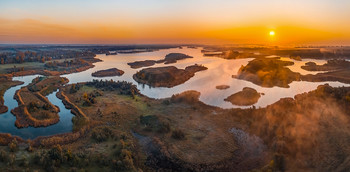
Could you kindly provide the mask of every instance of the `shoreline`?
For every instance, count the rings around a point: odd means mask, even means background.
[[[0,115],[4,113],[8,112],[8,107],[4,105],[4,102],[0,101]],[[14,83],[14,84],[7,88],[4,92],[4,93],[11,88],[16,86],[24,84],[24,82],[20,81],[12,81],[12,80],[10,81]],[[5,95],[0,95],[2,97]]]

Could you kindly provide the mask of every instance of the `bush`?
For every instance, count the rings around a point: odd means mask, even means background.
[[[3,150],[0,150],[0,162],[7,162],[8,158],[8,153]]]
[[[92,104],[96,104],[97,102],[96,97],[101,96],[102,94],[102,93],[98,91],[94,91],[88,94],[86,93],[83,94],[83,106],[91,106]]]
[[[18,143],[16,139],[13,139],[8,145],[9,148],[11,152],[13,152],[17,151],[18,147]]]
[[[129,82],[123,81],[118,81],[116,82],[112,80],[108,81],[109,80],[102,81],[104,80],[95,80],[95,79],[92,81],[87,83],[88,86],[93,86],[97,88],[103,88],[104,90],[111,91],[116,91],[120,94],[125,95],[129,95],[133,97],[134,97],[139,94],[139,91],[135,85]]]
[[[40,107],[39,103],[35,102],[30,102],[28,106],[28,111],[30,112],[34,112],[38,110],[39,107],[40,109]]]
[[[46,110],[50,110],[51,108],[51,106],[50,105],[46,103],[46,104],[43,105],[43,109]]]
[[[170,101],[168,100],[163,100],[162,103],[164,105],[170,105]]]
[[[182,130],[178,129],[177,129],[173,131],[172,134],[172,138],[179,140],[181,140],[185,139],[185,134]]]
[[[12,153],[8,156],[8,161],[7,161],[10,166],[11,164],[11,166],[15,163],[16,157],[16,155]]]
[[[88,119],[87,119],[83,117],[73,116],[72,120],[73,126],[73,132],[74,132],[78,131],[86,125],[88,124]]]
[[[153,115],[146,115],[148,116],[141,115],[140,118],[140,123],[146,126],[155,126],[159,124],[159,120],[157,116]]]
[[[33,148],[30,144],[26,149],[28,152],[33,152],[34,149]]]
[[[29,165],[29,161],[27,157],[23,156],[22,155],[22,160],[21,160],[19,165],[23,167],[28,167]]]
[[[169,133],[171,129],[170,128],[170,124],[168,123],[162,123],[159,128],[158,131],[160,133]]]
[[[63,154],[62,149],[60,145],[57,145],[51,149],[48,153],[49,157],[54,160],[62,160]]]
[[[125,149],[122,149],[120,152],[118,160],[112,160],[113,168],[118,170],[127,171],[134,171],[135,169],[134,163],[133,161],[132,154],[129,150]]]
[[[80,89],[79,85],[73,84],[72,84],[69,91],[71,93],[69,94],[75,93]]]
[[[114,137],[114,133],[113,132],[110,128],[106,127],[97,127],[92,130],[92,138],[98,142],[102,142]]]

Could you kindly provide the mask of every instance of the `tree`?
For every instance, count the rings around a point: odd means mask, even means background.
[[[13,139],[8,145],[10,149],[11,152],[15,152],[18,148],[18,143],[16,139]]]
[[[76,93],[77,92],[76,85],[77,84],[72,84],[71,89],[70,87],[70,91],[71,95],[72,93]]]
[[[172,134],[172,138],[179,140],[181,140],[185,139],[185,134],[182,130],[178,129],[177,129],[173,131]]]
[[[24,56],[20,56],[20,63],[23,63],[24,61]]]
[[[85,99],[88,99],[88,96],[86,92],[83,94],[83,98]]]
[[[17,57],[15,58],[17,63],[21,62],[20,61],[20,57],[19,56],[15,56]]]
[[[59,144],[55,146],[48,152],[49,157],[53,160],[57,160],[61,162],[63,159],[63,151],[60,145]]]

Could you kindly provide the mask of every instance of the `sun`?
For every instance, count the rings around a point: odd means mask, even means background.
[[[271,37],[275,36],[275,30],[274,32],[273,30],[269,32],[269,34]]]

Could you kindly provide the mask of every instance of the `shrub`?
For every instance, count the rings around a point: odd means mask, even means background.
[[[22,156],[22,160],[21,160],[19,165],[24,167],[28,167],[29,165],[29,161],[27,157],[26,156]]]
[[[72,118],[73,128],[73,132],[74,132],[78,131],[86,125],[88,124],[88,119],[87,119],[83,117],[75,116]]]
[[[15,163],[16,157],[16,155],[12,153],[8,156],[8,161],[7,161],[10,166],[11,164],[11,166]]]
[[[141,115],[140,118],[140,123],[146,126],[155,126],[159,124],[159,121],[157,116],[153,115],[146,115],[148,116]]]
[[[97,103],[97,102],[95,98],[102,95],[102,93],[98,91],[94,91],[88,94],[86,93],[83,94],[83,106],[91,106],[93,104]]]
[[[170,128],[170,124],[168,123],[162,123],[159,128],[158,131],[160,133],[169,133],[171,129]]]
[[[13,139],[8,145],[9,148],[11,152],[13,152],[17,151],[18,147],[18,143],[16,139]]]
[[[34,154],[32,159],[34,164],[41,165],[42,163],[42,156],[43,158],[42,153],[41,151],[36,151]]]
[[[110,128],[106,127],[97,127],[92,130],[92,138],[98,142],[102,142],[114,137],[114,133],[113,132]]]
[[[0,162],[6,162],[8,158],[8,153],[3,150],[0,150]]]
[[[50,159],[60,162],[62,162],[63,158],[63,153],[62,149],[60,145],[56,145],[56,146],[52,148],[52,149],[48,151],[48,155]]]
[[[75,93],[80,89],[81,85],[79,84],[72,84],[69,91],[71,93],[69,94]]]
[[[50,105],[46,103],[46,104],[43,105],[43,109],[46,110],[50,110],[51,106]]]
[[[99,107],[98,110],[96,112],[96,116],[98,116],[102,117],[103,115],[102,111],[101,111]]]
[[[185,139],[185,134],[182,130],[178,129],[177,129],[173,131],[172,134],[172,138],[179,140],[181,140]]]
[[[170,101],[168,100],[163,100],[162,103],[164,105],[170,105]]]
[[[33,152],[34,149],[33,148],[30,144],[26,149],[28,152]]]
[[[120,157],[118,159],[120,160],[112,160],[113,168],[118,169],[116,170],[129,171],[134,171],[135,169],[133,160],[132,155],[132,154],[129,150],[125,149],[122,149],[120,152]]]
[[[38,110],[39,107],[40,109],[40,107],[39,103],[35,102],[30,102],[28,106],[28,111],[30,112],[34,112]]]

